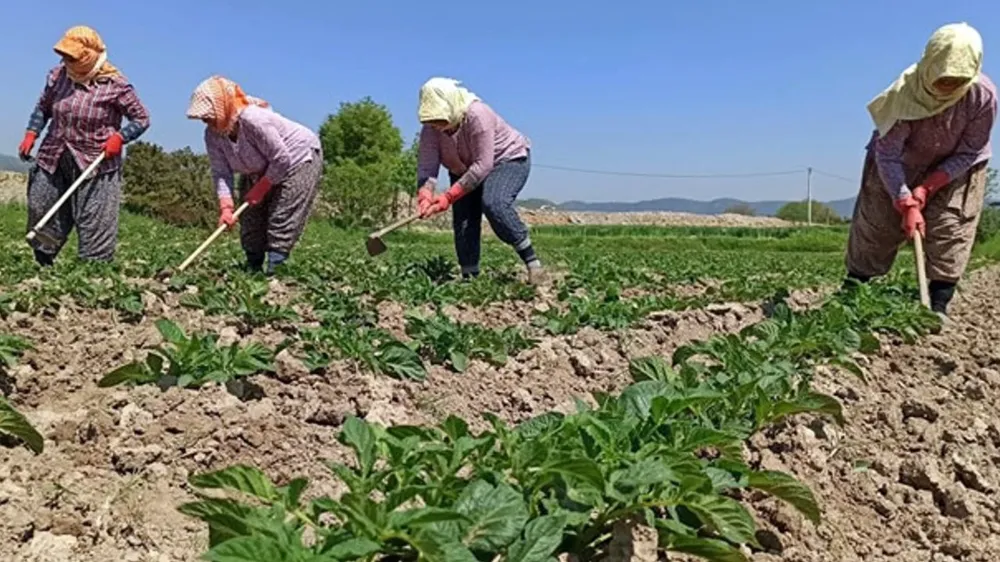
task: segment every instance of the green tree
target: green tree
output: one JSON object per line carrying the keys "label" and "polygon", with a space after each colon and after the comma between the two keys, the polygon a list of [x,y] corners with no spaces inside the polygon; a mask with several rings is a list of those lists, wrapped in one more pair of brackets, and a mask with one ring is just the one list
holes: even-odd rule
{"label": "green tree", "polygon": [[375,102],[368,96],[357,102],[346,102],[341,104],[338,112],[328,117],[319,130],[325,160],[328,164],[337,165],[349,160],[361,166],[365,166],[383,162],[386,158],[398,156],[403,149],[403,140],[400,131],[395,125],[391,114],[385,106]]}
{"label": "green tree", "polygon": [[724,213],[731,214],[735,214],[747,216],[756,216],[756,211],[750,204],[743,202],[732,205],[726,209],[725,209]]}
{"label": "green tree", "polygon": [[987,173],[986,196],[987,201],[997,198],[1000,194],[1000,178],[998,178],[998,169],[990,168]]}
{"label": "green tree", "polygon": [[367,97],[358,102],[342,103],[338,112],[330,116],[319,129],[326,165],[322,190],[321,212],[330,215],[336,223],[347,226],[370,226],[398,216],[400,206],[400,194],[415,194],[417,147],[416,140],[404,151],[402,134],[395,125],[387,108]]}
{"label": "green tree", "polygon": [[[790,202],[784,205],[777,211],[776,216],[781,219],[792,222],[807,222],[808,218],[808,206],[806,201],[798,201],[796,202]],[[839,224],[845,222],[834,209],[827,205],[813,200],[812,205],[812,222],[822,224]]]}
{"label": "green tree", "polygon": [[170,152],[155,144],[138,141],[129,146],[123,168],[123,180],[124,208],[131,212],[148,216],[181,226],[213,226],[218,217],[218,203],[212,183],[210,165],[207,155],[194,153],[189,147]]}

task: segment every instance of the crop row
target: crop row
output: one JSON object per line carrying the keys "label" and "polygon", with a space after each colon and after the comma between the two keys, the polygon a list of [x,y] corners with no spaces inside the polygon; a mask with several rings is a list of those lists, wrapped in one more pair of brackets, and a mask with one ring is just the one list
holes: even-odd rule
{"label": "crop row", "polygon": [[308,480],[300,477],[279,487],[253,466],[235,466],[190,478],[199,498],[179,509],[208,523],[211,545],[205,559],[219,561],[309,560],[486,561],[548,561],[565,552],[587,561],[603,558],[617,524],[633,520],[657,530],[660,548],[722,562],[744,561],[741,547],[758,548],[754,519],[742,502],[761,492],[788,502],[816,524],[822,511],[809,489],[788,474],[759,470],[743,461],[742,444],[757,431],[790,415],[811,413],[843,421],[840,403],[833,397],[815,392],[810,385],[816,365],[827,364],[861,376],[856,354],[875,352],[881,344],[875,333],[893,333],[910,342],[938,325],[939,320],[896,286],[879,284],[840,292],[818,308],[794,314],[778,294],[769,318],[736,334],[717,336],[677,349],[670,361],[657,357],[637,358],[630,365],[633,383],[616,396],[597,394],[593,405],[579,400],[575,414],[546,413],[513,427],[489,413],[492,430],[473,434],[467,421],[453,416],[434,427],[401,426],[383,427],[352,418],[343,427],[339,440],[354,451],[354,463],[328,465],[347,490],[341,497],[307,497]]}

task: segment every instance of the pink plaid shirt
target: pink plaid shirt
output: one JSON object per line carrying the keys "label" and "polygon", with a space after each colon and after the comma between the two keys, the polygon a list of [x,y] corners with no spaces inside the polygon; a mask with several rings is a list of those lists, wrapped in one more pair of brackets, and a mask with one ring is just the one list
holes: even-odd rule
{"label": "pink plaid shirt", "polygon": [[477,100],[470,105],[463,121],[455,132],[449,134],[440,132],[428,125],[423,126],[420,133],[418,149],[418,187],[423,186],[429,178],[436,178],[442,164],[453,174],[460,177],[458,183],[468,192],[479,186],[499,163],[526,157],[531,149],[530,140],[503,120],[489,105]]}
{"label": "pink plaid shirt", "polygon": [[[37,161],[40,168],[54,174],[64,150],[69,149],[81,171],[90,165],[101,152],[101,146],[114,132],[119,132],[126,143],[135,140],[149,128],[148,112],[138,97],[133,86],[122,76],[100,78],[88,86],[77,84],[70,80],[62,64],[50,71],[44,88],[27,128],[39,134],[50,124],[49,130],[38,150]],[[96,173],[113,171],[121,168],[121,156],[104,160]],[[123,117],[130,122],[122,128]]]}

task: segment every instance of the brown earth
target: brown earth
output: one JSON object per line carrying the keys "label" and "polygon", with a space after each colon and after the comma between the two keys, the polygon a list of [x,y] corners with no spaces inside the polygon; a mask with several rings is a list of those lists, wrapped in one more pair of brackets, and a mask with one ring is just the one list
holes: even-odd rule
{"label": "brown earth", "polygon": [[0,204],[10,203],[14,202],[24,204],[26,196],[27,175],[22,173],[4,171],[0,171]]}
{"label": "brown earth", "polygon": [[[297,475],[311,478],[310,494],[337,493],[338,487],[320,461],[345,457],[335,433],[346,416],[357,415],[383,423],[425,423],[453,413],[475,419],[487,411],[513,422],[554,408],[566,410],[592,390],[615,391],[627,383],[627,357],[669,353],[680,344],[761,320],[760,306],[717,305],[701,311],[656,313],[639,327],[616,335],[586,330],[572,337],[546,338],[499,369],[476,361],[462,376],[435,366],[424,383],[398,381],[337,364],[322,375],[310,375],[286,353],[279,356],[277,374],[250,378],[262,397],[242,402],[222,387],[194,390],[98,389],[95,383],[107,371],[136,357],[140,350],[160,342],[152,320],[165,315],[188,329],[217,330],[225,342],[246,339],[275,344],[282,336],[274,329],[260,330],[243,339],[229,321],[178,307],[173,294],[164,302],[150,293],[146,299],[148,317],[137,325],[119,323],[113,313],[66,307],[53,317],[13,315],[0,323],[0,331],[28,337],[35,346],[0,384],[13,388],[11,398],[47,438],[45,453],[36,457],[23,448],[0,448],[0,559],[19,562],[82,561],[178,562],[196,560],[208,541],[203,525],[176,512],[177,505],[191,498],[185,479],[191,474],[239,463],[253,463],[282,483]],[[883,352],[869,361],[869,383],[824,372],[817,380],[821,390],[840,396],[850,424],[840,429],[807,417],[787,423],[754,438],[748,447],[748,458],[761,467],[788,470],[813,487],[824,509],[825,522],[817,528],[789,509],[767,498],[750,498],[769,552],[753,554],[756,562],[991,560],[1000,549],[1000,522],[995,499],[1000,478],[1000,424],[990,416],[1000,401],[1000,321],[1000,268],[974,274],[955,303],[955,325],[913,347],[886,339]],[[522,323],[538,302],[491,308],[491,324]],[[384,327],[397,330],[403,310],[388,303],[379,308]],[[464,320],[484,321],[485,312],[455,308],[448,313]]]}

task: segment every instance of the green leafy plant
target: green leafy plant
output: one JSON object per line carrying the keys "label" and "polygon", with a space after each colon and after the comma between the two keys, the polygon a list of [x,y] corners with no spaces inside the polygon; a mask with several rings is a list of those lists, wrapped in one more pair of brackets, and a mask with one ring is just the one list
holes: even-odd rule
{"label": "green leafy plant", "polygon": [[[0,435],[11,436],[20,440],[31,450],[37,454],[43,452],[44,446],[44,439],[23,415],[10,404],[5,397],[0,396]],[[0,333],[0,376],[4,370],[14,366],[25,351],[32,349],[31,343],[20,337]]]}
{"label": "green leafy plant", "polygon": [[157,384],[162,387],[177,386],[184,388],[196,388],[210,382],[222,383],[261,372],[273,371],[274,352],[259,344],[253,343],[243,346],[234,343],[227,347],[220,347],[216,345],[217,337],[213,334],[206,334],[187,336],[181,328],[171,321],[163,319],[156,321],[156,326],[166,343],[150,350],[145,360],[126,364],[105,375],[97,384],[101,387],[109,387],[121,384]]}
{"label": "green leafy plant", "polygon": [[433,316],[426,317],[413,313],[407,314],[407,333],[417,341],[421,350],[435,363],[448,363],[455,371],[464,372],[467,368],[471,358],[481,359],[496,365],[505,365],[509,355],[532,347],[536,342],[524,336],[518,328],[510,327],[500,330],[491,330],[475,324],[466,324],[455,322],[440,312]]}
{"label": "green leafy plant", "polygon": [[32,349],[31,343],[23,338],[6,334],[0,333],[0,368],[8,368],[14,366],[25,351]]}
{"label": "green leafy plant", "polygon": [[25,417],[10,404],[5,397],[0,396],[0,435],[9,435],[21,440],[30,450],[37,454],[43,453],[44,448],[44,439]]}
{"label": "green leafy plant", "polygon": [[[243,466],[191,478],[198,489],[224,488],[253,496],[253,501],[203,498],[181,510],[208,523],[212,540],[209,560],[228,560],[239,551],[248,560],[293,559],[436,561],[546,560],[565,552],[590,561],[606,555],[615,522],[638,519],[658,531],[660,548],[720,562],[746,562],[740,546],[757,546],[754,520],[738,499],[749,489],[768,494],[788,503],[816,524],[822,512],[809,488],[786,473],[757,470],[743,462],[742,443],[758,430],[784,417],[800,414],[824,415],[842,423],[842,410],[836,399],[811,390],[812,371],[820,364],[855,365],[853,355],[877,350],[875,332],[924,334],[930,327],[927,314],[891,286],[875,285],[860,292],[839,293],[817,309],[794,314],[777,294],[771,318],[737,334],[721,335],[677,349],[671,361],[656,356],[636,359],[630,365],[633,383],[616,396],[597,393],[595,408],[581,402],[575,414],[546,413],[512,427],[490,413],[485,415],[492,429],[474,434],[466,421],[453,416],[434,427],[401,426],[385,428],[351,418],[344,426],[339,439],[354,451],[355,463],[328,465],[348,491],[336,499],[324,496],[305,503],[299,501],[308,482],[298,478],[280,489],[255,470]],[[439,343],[442,356],[462,344],[454,325],[438,317],[410,317],[413,332]],[[304,541],[307,530],[317,541]]]}

